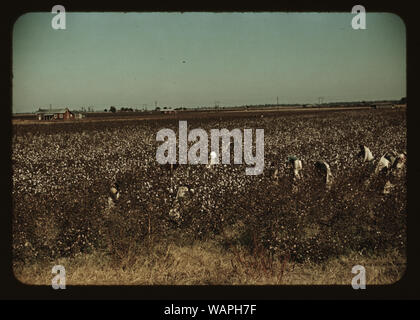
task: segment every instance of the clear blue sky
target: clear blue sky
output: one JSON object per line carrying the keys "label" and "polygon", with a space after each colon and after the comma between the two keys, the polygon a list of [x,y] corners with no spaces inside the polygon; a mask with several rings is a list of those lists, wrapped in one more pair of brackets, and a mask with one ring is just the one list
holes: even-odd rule
{"label": "clear blue sky", "polygon": [[222,105],[230,105],[275,103],[278,95],[280,103],[316,103],[321,95],[325,101],[398,99],[406,95],[406,32],[404,23],[398,16],[386,13],[367,13],[365,30],[352,30],[351,25],[352,13],[135,13],[66,13],[66,30],[54,30],[51,26],[52,13],[29,13],[22,16],[15,23],[13,34],[13,112],[33,111],[41,107],[54,106],[76,108],[94,106],[98,111],[112,105],[141,107],[145,104],[152,106],[156,100],[159,106],[212,106],[217,100]]}

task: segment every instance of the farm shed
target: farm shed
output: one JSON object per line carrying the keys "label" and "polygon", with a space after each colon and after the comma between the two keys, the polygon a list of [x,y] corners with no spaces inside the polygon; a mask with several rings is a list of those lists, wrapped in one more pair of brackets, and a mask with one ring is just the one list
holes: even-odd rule
{"label": "farm shed", "polygon": [[61,109],[41,109],[41,108],[37,111],[36,115],[38,120],[66,120],[78,118],[78,119],[84,117],[80,114],[76,114],[72,112],[67,108]]}

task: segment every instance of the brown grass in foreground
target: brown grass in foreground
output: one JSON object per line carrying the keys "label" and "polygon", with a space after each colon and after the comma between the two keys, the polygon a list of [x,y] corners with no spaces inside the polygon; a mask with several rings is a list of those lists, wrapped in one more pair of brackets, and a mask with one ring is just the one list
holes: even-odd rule
{"label": "brown grass in foreground", "polygon": [[239,247],[235,250],[226,250],[215,242],[206,242],[196,242],[191,245],[165,244],[155,244],[153,248],[136,248],[131,250],[128,255],[121,259],[116,260],[111,256],[99,251],[89,254],[80,254],[72,258],[61,258],[55,261],[45,262],[37,262],[29,264],[18,263],[14,265],[14,273],[16,278],[25,284],[42,285],[51,285],[51,280],[53,276],[51,272],[53,265],[60,264],[66,268],[66,285],[245,285],[350,285],[354,274],[350,273],[354,265],[363,265],[366,269],[366,275],[367,285],[391,284],[396,282],[404,275],[406,258],[396,250],[386,252],[379,255],[365,255],[355,252],[333,258],[321,263],[306,262],[302,263],[291,262],[286,258],[277,258],[264,256],[260,253],[246,251]]}

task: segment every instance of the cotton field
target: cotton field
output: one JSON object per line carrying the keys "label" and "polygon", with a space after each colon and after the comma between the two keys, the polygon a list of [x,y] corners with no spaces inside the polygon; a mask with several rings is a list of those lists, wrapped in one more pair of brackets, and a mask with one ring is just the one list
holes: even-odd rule
{"label": "cotton field", "polygon": [[[238,245],[251,247],[257,243],[274,256],[288,256],[295,261],[321,261],[353,250],[366,254],[392,248],[402,251],[406,248],[407,186],[406,164],[399,166],[399,175],[390,167],[375,174],[375,169],[382,156],[391,151],[398,155],[407,152],[406,110],[377,110],[281,112],[258,116],[241,117],[207,116],[188,120],[188,128],[217,129],[264,129],[264,151],[265,163],[263,175],[245,175],[246,164],[232,164],[161,166],[156,160],[156,151],[161,142],[156,142],[156,133],[163,128],[169,128],[177,132],[179,119],[163,120],[115,121],[14,125],[12,152],[13,180],[13,254],[15,262],[73,256],[98,250],[121,255],[134,243],[149,241],[174,241],[179,238],[194,240],[216,239],[227,248]],[[373,156],[373,161],[365,161],[360,154],[360,145],[368,147]],[[295,175],[289,157],[301,161],[298,179]],[[328,171],[328,187],[322,173]]]}

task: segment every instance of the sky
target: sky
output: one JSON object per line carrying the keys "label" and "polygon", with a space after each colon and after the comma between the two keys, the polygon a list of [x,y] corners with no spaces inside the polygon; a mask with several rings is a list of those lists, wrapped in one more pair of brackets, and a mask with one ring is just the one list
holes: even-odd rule
{"label": "sky", "polygon": [[366,30],[355,30],[350,26],[354,14],[348,13],[79,13],[66,12],[66,30],[54,30],[50,23],[55,14],[49,12],[25,13],[15,23],[13,31],[13,112],[30,112],[50,106],[74,109],[91,106],[96,110],[102,110],[111,106],[128,106],[141,109],[146,105],[152,110],[156,102],[159,107],[183,107],[214,106],[216,102],[222,106],[265,104],[282,103],[317,103],[320,96],[324,102],[399,99],[406,96],[406,32],[404,23],[399,16],[388,13],[366,13]]}

